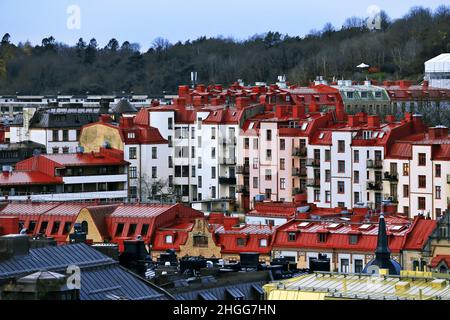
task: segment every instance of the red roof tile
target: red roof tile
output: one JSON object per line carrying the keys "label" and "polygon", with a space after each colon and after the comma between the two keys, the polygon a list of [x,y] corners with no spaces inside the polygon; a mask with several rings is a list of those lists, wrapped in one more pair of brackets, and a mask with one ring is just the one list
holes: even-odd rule
{"label": "red roof tile", "polygon": [[43,173],[35,171],[14,171],[10,174],[0,174],[0,185],[4,186],[25,185],[27,184],[32,185],[44,185],[61,184],[63,183],[62,178],[58,177],[52,177]]}

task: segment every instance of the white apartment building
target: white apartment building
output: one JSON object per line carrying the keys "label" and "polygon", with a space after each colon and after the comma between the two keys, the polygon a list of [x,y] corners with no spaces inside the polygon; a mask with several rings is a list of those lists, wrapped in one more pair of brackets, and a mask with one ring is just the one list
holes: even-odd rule
{"label": "white apartment building", "polygon": [[428,133],[418,136],[409,136],[394,143],[390,149],[384,162],[385,179],[384,184],[384,190],[386,190],[386,196],[394,198],[398,201],[398,212],[406,214],[412,217],[422,214],[430,217],[434,219],[441,216],[448,208],[450,201],[450,141],[448,133],[448,128],[441,126],[439,127],[429,128]]}

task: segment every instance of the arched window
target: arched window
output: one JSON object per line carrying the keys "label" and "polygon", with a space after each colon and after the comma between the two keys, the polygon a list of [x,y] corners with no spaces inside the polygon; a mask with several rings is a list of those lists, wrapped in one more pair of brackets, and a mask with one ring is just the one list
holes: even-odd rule
{"label": "arched window", "polygon": [[88,222],[86,221],[82,221],[81,226],[81,231],[87,234],[88,232]]}

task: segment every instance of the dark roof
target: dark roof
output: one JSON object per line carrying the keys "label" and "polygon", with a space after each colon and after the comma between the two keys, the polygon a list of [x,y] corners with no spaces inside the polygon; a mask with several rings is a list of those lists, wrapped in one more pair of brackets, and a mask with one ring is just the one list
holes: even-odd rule
{"label": "dark roof", "polygon": [[137,112],[136,108],[131,105],[129,101],[125,99],[121,99],[116,105],[111,108],[111,112],[114,114],[134,113],[138,113]]}
{"label": "dark roof", "polygon": [[99,115],[99,108],[91,108],[91,111],[84,108],[77,109],[63,108],[55,109],[49,110],[44,109],[36,111],[32,118],[30,122],[30,128],[76,128],[84,126],[84,125],[98,121]]}
{"label": "dark roof", "polygon": [[9,279],[22,277],[43,270],[47,270],[55,272],[64,272],[69,265],[75,265],[81,268],[81,283],[80,296],[81,300],[108,300],[117,297],[133,300],[164,300],[171,299],[171,296],[159,288],[120,266],[118,262],[112,259],[86,244],[81,243],[61,246],[31,249],[28,255],[17,256],[0,263],[0,281]]}

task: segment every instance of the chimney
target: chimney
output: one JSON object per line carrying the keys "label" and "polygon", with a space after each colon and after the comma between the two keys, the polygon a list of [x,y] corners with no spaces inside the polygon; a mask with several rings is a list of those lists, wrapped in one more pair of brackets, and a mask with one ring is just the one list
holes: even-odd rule
{"label": "chimney", "polygon": [[215,97],[211,99],[211,104],[212,106],[216,106],[220,105],[220,99],[217,97]]}
{"label": "chimney", "polygon": [[276,118],[280,119],[281,117],[282,119],[285,114],[285,110],[284,106],[280,105],[277,105],[275,108],[275,114]]}
{"label": "chimney", "polygon": [[123,128],[131,128],[133,125],[133,120],[135,120],[131,117],[121,117],[120,120],[120,127]]}
{"label": "chimney", "polygon": [[353,216],[360,216],[364,218],[367,214],[368,212],[368,208],[366,207],[362,207],[356,208],[357,207],[353,208]]}
{"label": "chimney", "polygon": [[423,122],[423,119],[421,114],[414,114],[412,117],[412,121],[414,130],[416,133],[423,132],[427,129],[426,128]]}
{"label": "chimney", "polygon": [[448,138],[448,135],[449,131],[447,127],[443,126],[435,126],[437,127],[430,128],[428,129],[429,139],[432,140]]}
{"label": "chimney", "polygon": [[292,114],[293,118],[303,118],[305,114],[305,106],[303,105],[294,105],[292,108]]}
{"label": "chimney", "polygon": [[102,123],[110,123],[112,120],[110,116],[106,114],[102,114],[101,116],[100,114],[99,121]]}
{"label": "chimney", "polygon": [[368,127],[377,128],[381,127],[380,126],[380,117],[376,115],[369,115],[367,119],[367,123]]}
{"label": "chimney", "polygon": [[346,120],[345,119],[346,114],[345,112],[343,103],[339,101],[336,105],[336,117],[337,121],[341,122]]}
{"label": "chimney", "polygon": [[205,88],[206,89],[204,84],[199,84],[198,86],[197,84],[196,90],[197,92],[201,92],[201,93],[205,92]]}
{"label": "chimney", "polygon": [[351,127],[355,127],[359,126],[360,121],[359,120],[359,116],[357,115],[349,115],[348,118],[348,126]]}
{"label": "chimney", "polygon": [[395,116],[393,115],[386,115],[385,119],[386,123],[394,123],[396,120]]}
{"label": "chimney", "polygon": [[181,85],[183,86],[179,86],[178,91],[179,98],[180,97],[184,97],[188,95],[189,93],[189,86],[185,85]]}
{"label": "chimney", "polygon": [[358,116],[359,118],[360,123],[366,123],[367,121],[367,114],[363,112],[360,112],[356,114],[357,118]]}
{"label": "chimney", "polygon": [[239,224],[239,217],[224,217],[223,223],[224,229],[229,230],[234,226],[238,224]]}
{"label": "chimney", "polygon": [[199,107],[203,105],[202,97],[200,96],[194,96],[193,99],[193,103],[194,107]]}
{"label": "chimney", "polygon": [[242,109],[249,105],[249,99],[246,97],[236,97],[235,101],[235,105],[237,109]]}
{"label": "chimney", "polygon": [[[350,221],[355,223],[359,223],[363,222],[365,218],[365,214],[363,215],[358,214],[358,215],[355,214],[350,217],[351,220]],[[365,212],[367,213],[367,209]]]}
{"label": "chimney", "polygon": [[309,109],[309,113],[315,113],[320,112],[320,108],[319,107],[314,100],[314,99],[313,97],[310,103]]}
{"label": "chimney", "polygon": [[179,107],[184,108],[186,105],[186,98],[182,97],[178,97],[180,98],[175,98],[174,100],[174,104]]}

